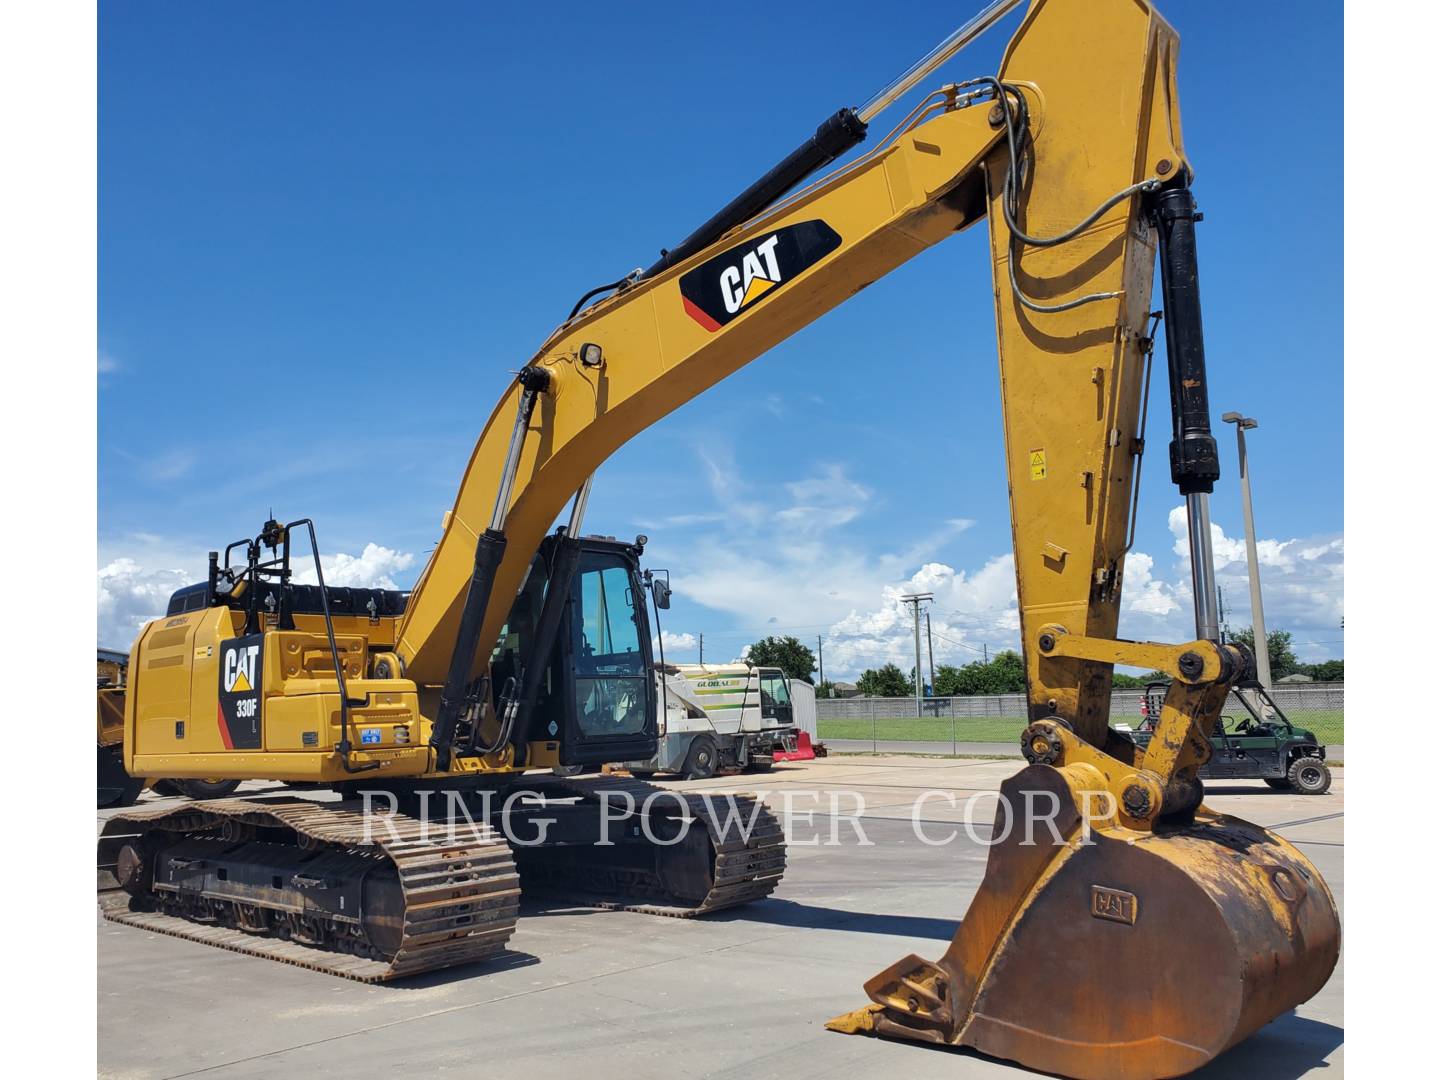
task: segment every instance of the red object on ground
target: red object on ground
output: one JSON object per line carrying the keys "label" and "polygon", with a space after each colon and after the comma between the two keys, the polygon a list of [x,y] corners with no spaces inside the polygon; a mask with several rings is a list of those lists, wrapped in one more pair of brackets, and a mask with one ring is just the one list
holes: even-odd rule
{"label": "red object on ground", "polygon": [[823,752],[819,755],[815,752],[809,733],[802,730],[798,733],[797,748],[794,752],[780,751],[774,752],[774,761],[789,761],[812,760],[818,756],[823,756]]}

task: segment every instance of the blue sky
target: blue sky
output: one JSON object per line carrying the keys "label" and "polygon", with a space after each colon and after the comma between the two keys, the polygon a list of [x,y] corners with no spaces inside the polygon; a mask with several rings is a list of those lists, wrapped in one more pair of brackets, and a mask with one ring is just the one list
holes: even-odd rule
{"label": "blue sky", "polygon": [[[585,289],[649,262],[845,104],[859,104],[970,14],[967,5],[845,3],[732,6],[330,2],[221,5],[136,0],[99,6],[99,638],[122,647],[172,588],[202,572],[205,551],[253,531],[267,514],[313,517],[340,581],[411,583],[423,564],[476,435],[509,377]],[[915,586],[934,589],[937,662],[962,662],[1016,642],[992,312],[983,226],[930,250],[627,445],[600,470],[587,524],[597,532],[651,535],[652,564],[670,568],[678,596],[665,624],[683,661],[703,631],[708,659],[727,660],[765,632],[826,637],[827,674],[845,677],[890,658],[909,666],[910,636],[892,597]],[[1292,630],[1305,658],[1343,655],[1341,3],[1171,3],[1161,9],[1181,34],[1180,80],[1186,147],[1198,171],[1202,284],[1214,415],[1225,474],[1212,504],[1232,624],[1248,624],[1233,436],[1218,415],[1237,408],[1262,419],[1250,440],[1269,624]],[[1165,383],[1157,371],[1153,436],[1121,633],[1179,641],[1188,635],[1188,572],[1176,551],[1179,502],[1164,467]],[[934,80],[993,72],[1016,14]]]}

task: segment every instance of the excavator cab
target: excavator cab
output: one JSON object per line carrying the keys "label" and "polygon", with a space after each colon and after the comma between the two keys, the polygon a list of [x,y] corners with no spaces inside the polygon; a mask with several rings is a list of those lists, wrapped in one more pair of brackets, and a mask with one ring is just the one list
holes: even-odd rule
{"label": "excavator cab", "polygon": [[[516,743],[558,742],[559,763],[564,766],[583,766],[653,756],[657,739],[650,623],[639,562],[644,545],[595,536],[572,539],[560,530],[545,539],[535,557],[491,660],[491,674],[502,688],[528,665],[525,656],[533,647],[542,673]],[[544,633],[551,602],[559,602],[561,615],[553,634]]]}

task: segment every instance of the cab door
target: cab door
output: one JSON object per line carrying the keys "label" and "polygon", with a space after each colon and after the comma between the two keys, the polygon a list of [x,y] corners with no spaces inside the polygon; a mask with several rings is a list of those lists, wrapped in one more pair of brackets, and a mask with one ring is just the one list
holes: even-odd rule
{"label": "cab door", "polygon": [[562,637],[559,662],[567,674],[560,761],[565,766],[648,759],[656,753],[657,743],[649,625],[635,564],[617,550],[583,550],[571,586],[568,632]]}
{"label": "cab door", "polygon": [[784,726],[792,726],[794,721],[794,712],[787,679],[781,672],[761,672],[760,677],[760,700],[762,728],[772,728]]}

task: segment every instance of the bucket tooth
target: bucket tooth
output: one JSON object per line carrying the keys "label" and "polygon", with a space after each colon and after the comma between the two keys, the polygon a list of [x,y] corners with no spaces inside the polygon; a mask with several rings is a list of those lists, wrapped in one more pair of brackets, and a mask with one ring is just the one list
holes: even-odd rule
{"label": "bucket tooth", "polygon": [[1193,822],[1145,832],[1109,825],[1081,831],[1079,813],[1060,770],[1034,764],[1001,786],[1008,806],[1040,805],[1039,792],[1063,795],[1057,844],[1043,823],[1028,835],[1022,818],[999,813],[984,880],[944,956],[932,963],[912,954],[865,983],[872,1004],[830,1021],[832,1030],[967,1047],[1039,1070],[1072,1077],[1141,1078],[1176,1076],[1192,1071],[1320,990],[1338,959],[1340,928],[1334,900],[1318,871],[1294,846],[1257,825],[1200,809]]}

